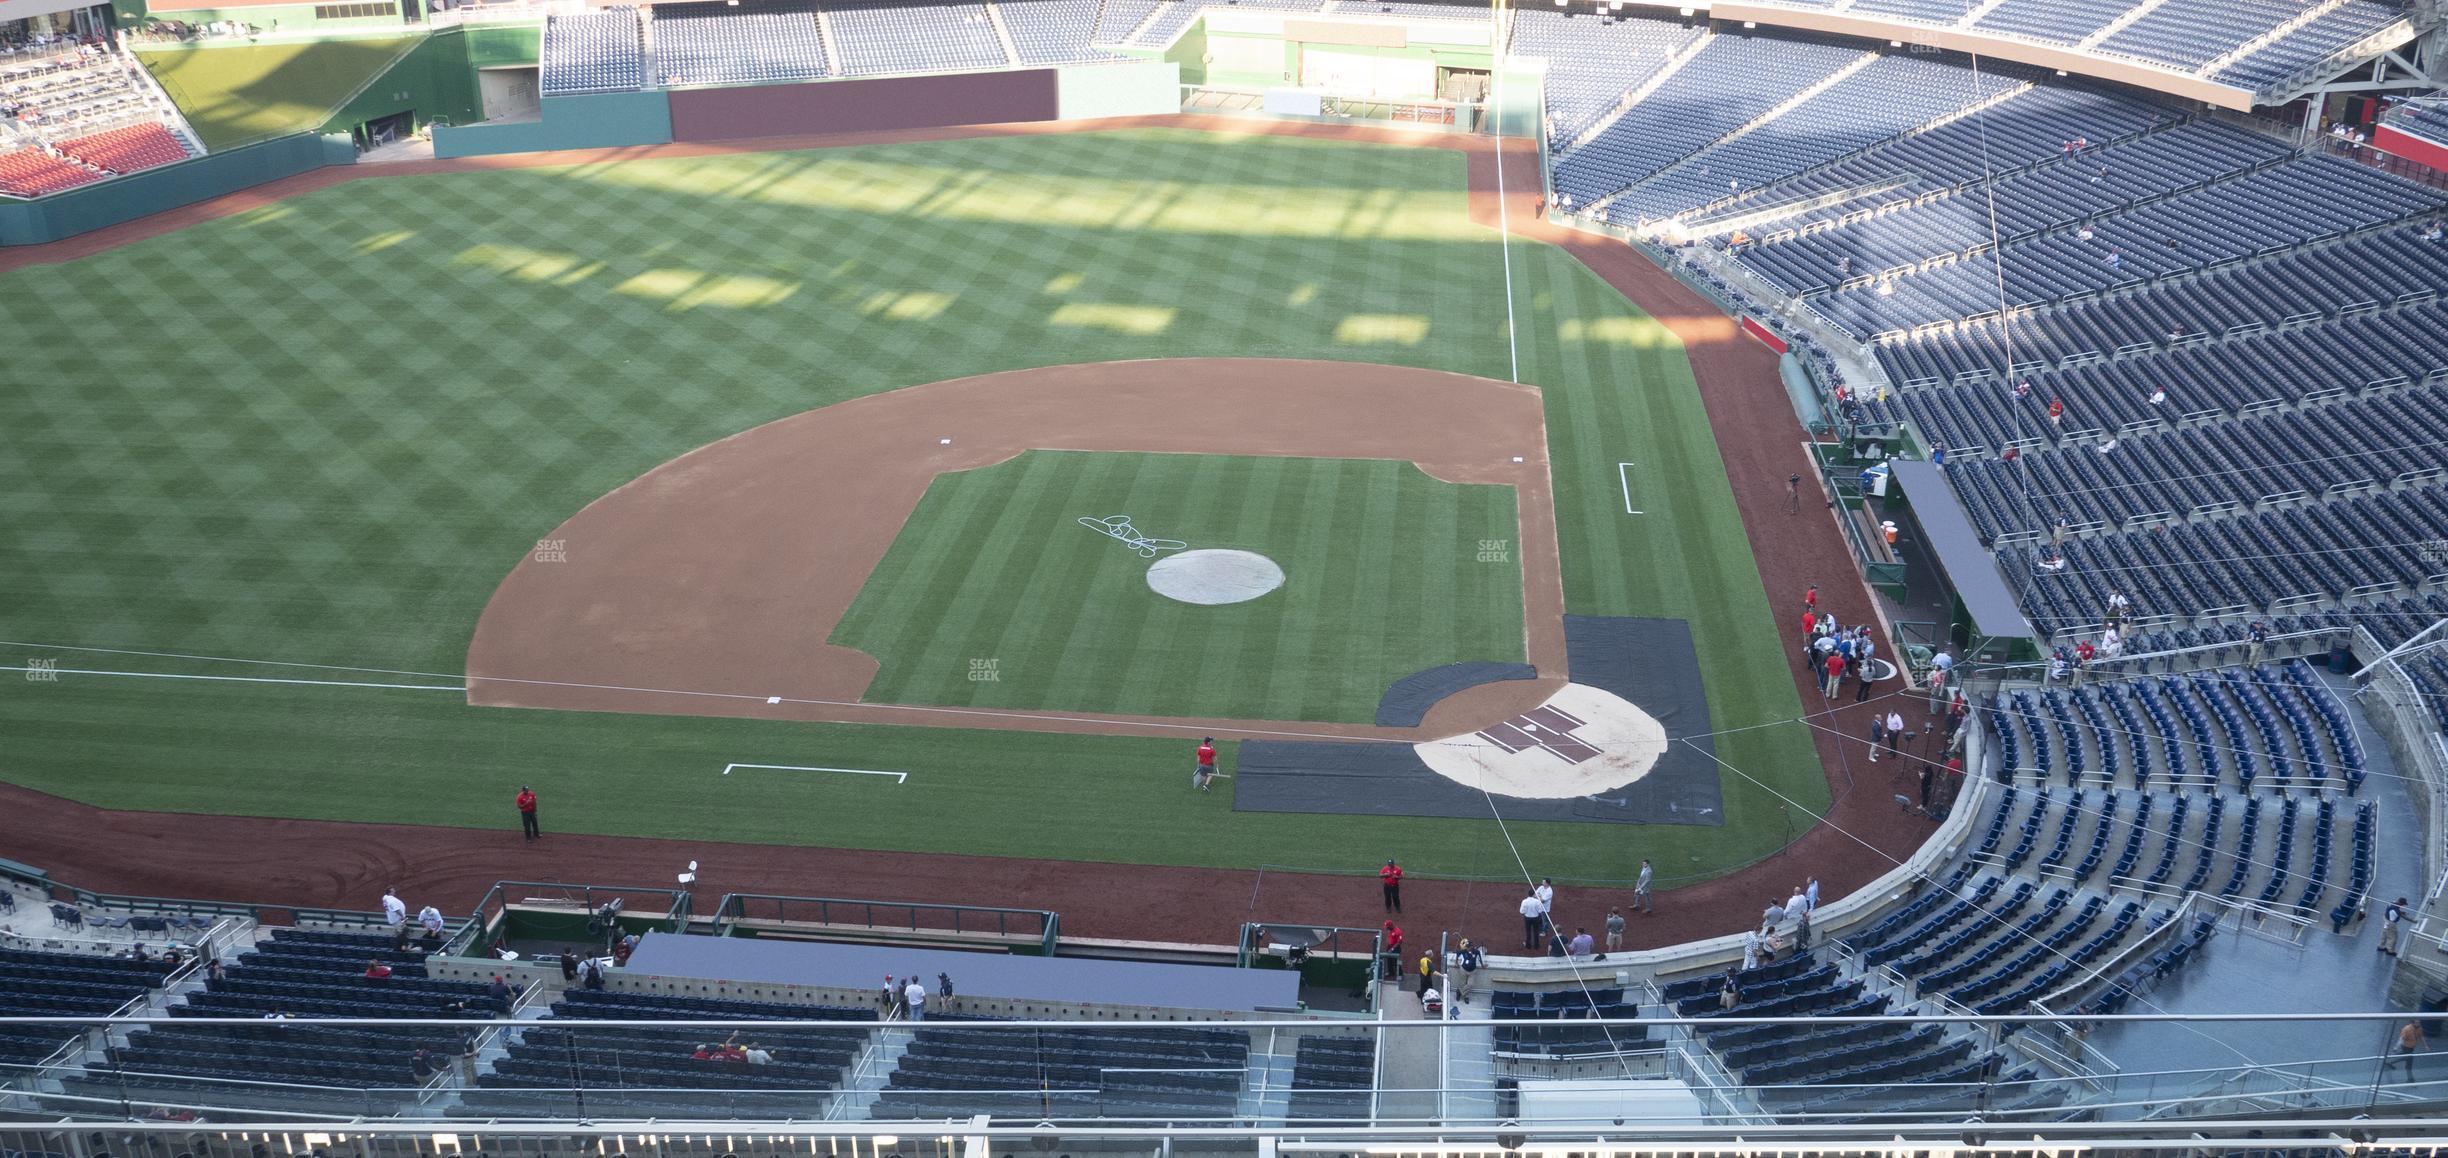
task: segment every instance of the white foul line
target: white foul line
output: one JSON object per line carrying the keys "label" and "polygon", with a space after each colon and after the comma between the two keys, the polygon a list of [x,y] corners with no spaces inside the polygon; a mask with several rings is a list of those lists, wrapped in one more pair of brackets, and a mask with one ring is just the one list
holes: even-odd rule
{"label": "white foul line", "polygon": [[904,772],[813,766],[792,766],[746,763],[732,763],[725,766],[722,774],[729,775],[733,769],[755,769],[829,772],[893,777],[897,784],[906,782],[908,774]]}
{"label": "white foul line", "polygon": [[1627,515],[1640,515],[1644,513],[1633,508],[1628,479],[1628,468],[1636,464],[1629,462],[1619,462],[1619,481],[1622,487]]}
{"label": "white foul line", "polygon": [[0,672],[23,672],[32,675],[90,675],[200,681],[409,690],[439,690],[466,693],[465,685],[399,684],[355,681],[233,676],[173,673],[51,668],[34,668],[23,666],[0,666]]}

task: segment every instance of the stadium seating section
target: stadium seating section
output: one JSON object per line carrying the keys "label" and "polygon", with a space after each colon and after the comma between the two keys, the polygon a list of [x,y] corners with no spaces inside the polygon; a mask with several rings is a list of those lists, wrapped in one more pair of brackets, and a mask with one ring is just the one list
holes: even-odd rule
{"label": "stadium seating section", "polygon": [[716,0],[704,3],[666,4],[653,7],[650,24],[656,69],[665,85],[729,85],[801,80],[825,76],[829,71],[819,23],[812,5],[791,0],[759,0],[735,5]]}
{"label": "stadium seating section", "polygon": [[[2435,236],[2448,194],[2242,123],[2207,118],[2153,98],[1987,61],[1800,34],[1522,9],[1514,49],[1549,58],[1549,140],[1558,205],[1675,246],[1694,246],[1743,278],[1709,280],[1773,313],[1794,302],[1825,331],[1865,347],[1877,379],[1853,382],[1868,422],[1900,425],[1949,454],[1949,479],[2044,635],[2095,631],[2115,590],[2152,633],[2217,632],[2259,616],[2307,624],[2404,619],[2448,582],[2448,561],[2434,547],[2448,521],[2448,475],[2437,453],[2448,386],[2448,244]],[[1981,25],[2196,68],[2247,67],[2318,29],[2351,39],[2402,14],[2384,5],[2326,4],[2303,26],[2294,0],[2170,0],[2145,6],[2004,0],[1980,12]],[[1846,9],[1952,24],[1964,7],[1911,0],[1854,0]],[[2071,529],[2058,570],[2040,546],[2061,521]],[[2400,122],[2432,112],[2409,104]]]}
{"label": "stadium seating section", "polygon": [[[160,985],[171,968],[157,959],[139,961],[131,958],[0,948],[0,1016],[29,1017],[111,1015]],[[72,1028],[18,1025],[0,1028],[0,1064],[13,1067],[40,1063],[79,1036]]]}
{"label": "stadium seating section", "polygon": [[2320,4],[2296,0],[2156,0],[2138,5],[2127,0],[1997,0],[1993,3],[1946,0],[1768,0],[1776,6],[1801,9],[1841,8],[1853,15],[1873,15],[1910,25],[1961,28],[2122,58],[2243,88],[2257,89],[2333,58],[2374,34],[2407,22],[2406,5],[2395,0],[2345,0]]}
{"label": "stadium seating section", "polygon": [[2437,143],[2448,144],[2448,99],[2409,100],[2400,104],[2383,120],[2397,130]]}
{"label": "stadium seating section", "polygon": [[1288,1118],[1305,1121],[1367,1121],[1371,1116],[1372,1090],[1375,1084],[1374,1043],[1368,1037],[1332,1037],[1312,1034],[1303,1036],[1297,1044]]}
{"label": "stadium seating section", "polygon": [[[707,0],[701,3],[661,4],[646,10],[611,8],[547,19],[542,50],[542,91],[547,95],[634,90],[648,85],[687,86],[774,83],[829,77],[973,70],[1112,59],[1091,43],[1120,43],[1157,5],[1101,5],[1095,0],[1000,0],[996,3],[906,3],[896,0]],[[646,76],[649,44],[654,75]]]}
{"label": "stadium seating section", "polygon": [[[170,1008],[171,1017],[256,1019],[257,1024],[148,1027],[136,1030],[82,1075],[64,1080],[66,1094],[111,1097],[129,1090],[208,1094],[226,1105],[289,1105],[314,1098],[317,1087],[330,1088],[332,1105],[367,1110],[384,1098],[406,1099],[423,1083],[412,1070],[412,1054],[421,1047],[447,1059],[460,1053],[462,1031],[448,1026],[335,1027],[294,1024],[280,1018],[481,1018],[509,1012],[482,984],[428,978],[420,951],[395,951],[388,935],[283,929],[241,954],[222,976]],[[393,974],[377,980],[364,976],[369,960],[388,965]]]}
{"label": "stadium seating section", "polygon": [[0,196],[37,197],[188,158],[193,152],[135,83],[131,65],[106,45],[92,44],[0,59]]}
{"label": "stadium seating section", "polygon": [[548,16],[543,33],[540,61],[540,91],[547,96],[635,90],[644,84],[642,34],[637,10],[627,7],[611,7],[581,14]]}
{"label": "stadium seating section", "polygon": [[944,1119],[980,1115],[1061,1120],[1103,1117],[1152,1118],[1229,1118],[1235,1113],[1249,1057],[1250,1039],[1246,1031],[1151,1026],[1095,1032],[980,1030],[942,1021],[918,1025],[871,1114],[880,1118]]}
{"label": "stadium seating section", "polygon": [[573,989],[552,1006],[553,1021],[525,1024],[507,1032],[507,1054],[479,1070],[477,1088],[466,1091],[454,1113],[480,1117],[565,1115],[590,1112],[652,1117],[703,1115],[710,1103],[743,1117],[815,1117],[823,1115],[822,1096],[840,1084],[842,1073],[872,1036],[870,1030],[793,1027],[735,1035],[739,1043],[761,1047],[773,1060],[761,1064],[696,1058],[697,1047],[724,1035],[685,1029],[591,1029],[575,1023],[593,1020],[683,1020],[687,1019],[851,1021],[874,1018],[874,1010]]}

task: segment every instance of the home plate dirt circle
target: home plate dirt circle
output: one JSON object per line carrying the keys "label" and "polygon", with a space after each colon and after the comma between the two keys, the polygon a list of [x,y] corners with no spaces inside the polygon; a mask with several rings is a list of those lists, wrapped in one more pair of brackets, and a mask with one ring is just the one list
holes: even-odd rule
{"label": "home plate dirt circle", "polygon": [[1539,707],[1481,730],[1415,744],[1415,752],[1435,773],[1474,789],[1517,798],[1556,799],[1586,796],[1635,783],[1653,770],[1669,742],[1663,723],[1636,705],[1598,687],[1567,683]]}
{"label": "home plate dirt circle", "polygon": [[1279,565],[1264,555],[1239,549],[1198,549],[1167,556],[1150,566],[1145,577],[1154,592],[1177,601],[1199,605],[1224,605],[1252,601],[1282,586],[1286,577]]}

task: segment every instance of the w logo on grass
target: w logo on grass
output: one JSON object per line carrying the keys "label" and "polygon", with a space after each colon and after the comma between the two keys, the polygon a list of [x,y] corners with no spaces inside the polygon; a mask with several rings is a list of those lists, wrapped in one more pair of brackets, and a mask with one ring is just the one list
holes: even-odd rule
{"label": "w logo on grass", "polygon": [[1082,516],[1077,520],[1080,524],[1122,542],[1143,558],[1153,558],[1163,551],[1178,551],[1186,549],[1187,545],[1184,541],[1145,537],[1134,527],[1128,515],[1117,515],[1102,519]]}

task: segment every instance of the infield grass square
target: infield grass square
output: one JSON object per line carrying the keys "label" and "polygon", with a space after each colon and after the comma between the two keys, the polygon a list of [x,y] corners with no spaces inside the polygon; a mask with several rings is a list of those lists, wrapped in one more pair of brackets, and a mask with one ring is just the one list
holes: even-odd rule
{"label": "infield grass square", "polygon": [[[1411,672],[1462,660],[1521,662],[1525,649],[1515,493],[1509,486],[1445,484],[1403,461],[1032,451],[1007,462],[937,477],[830,640],[874,655],[882,665],[868,701],[1248,719],[1371,722],[1385,687]],[[1150,560],[1077,520],[1127,514],[1142,536],[1265,554],[1285,571],[1285,586],[1247,603],[1201,607],[1160,596],[1145,582]]]}

